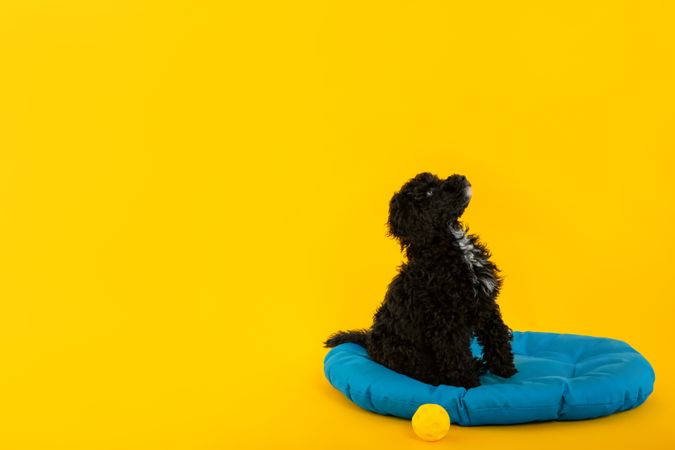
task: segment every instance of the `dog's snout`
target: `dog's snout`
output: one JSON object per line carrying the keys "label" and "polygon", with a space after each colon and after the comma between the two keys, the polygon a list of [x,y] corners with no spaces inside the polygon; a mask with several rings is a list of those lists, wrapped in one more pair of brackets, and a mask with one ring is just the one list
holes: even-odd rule
{"label": "dog's snout", "polygon": [[467,199],[470,199],[472,196],[472,188],[470,184],[467,184],[466,188],[465,189],[465,195]]}
{"label": "dog's snout", "polygon": [[444,180],[443,184],[446,189],[455,189],[470,188],[471,185],[465,175],[454,174],[456,175],[452,175],[445,180]]}

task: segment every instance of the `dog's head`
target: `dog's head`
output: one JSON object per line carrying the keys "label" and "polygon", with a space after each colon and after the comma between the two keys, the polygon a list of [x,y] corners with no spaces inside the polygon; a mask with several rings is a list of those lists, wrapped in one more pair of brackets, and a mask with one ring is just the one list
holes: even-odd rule
{"label": "dog's head", "polygon": [[472,195],[471,186],[464,175],[453,175],[443,180],[430,173],[426,172],[419,174],[407,182],[392,198],[390,202],[388,223],[390,234],[398,239],[404,247],[416,243],[428,242],[437,236],[448,232],[448,226],[457,222],[468,205]]}

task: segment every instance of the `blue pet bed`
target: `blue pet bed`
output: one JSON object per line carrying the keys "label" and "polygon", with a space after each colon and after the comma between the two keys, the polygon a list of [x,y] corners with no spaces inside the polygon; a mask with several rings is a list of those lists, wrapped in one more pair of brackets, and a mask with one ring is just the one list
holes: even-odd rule
{"label": "blue pet bed", "polygon": [[[496,424],[512,424],[538,421],[591,419],[634,408],[643,403],[653,390],[654,372],[647,360],[626,343],[611,339],[576,335],[533,332],[513,332],[513,350],[518,373],[508,380],[488,373],[481,378],[481,386],[470,389],[445,385],[432,386],[393,371],[371,360],[364,348],[356,344],[341,344],[327,354],[324,363],[325,374],[331,384],[360,407],[380,414],[411,418],[419,406],[428,402],[442,405],[450,415],[452,423],[468,426]],[[480,347],[474,342],[471,349],[477,356],[480,352]]]}

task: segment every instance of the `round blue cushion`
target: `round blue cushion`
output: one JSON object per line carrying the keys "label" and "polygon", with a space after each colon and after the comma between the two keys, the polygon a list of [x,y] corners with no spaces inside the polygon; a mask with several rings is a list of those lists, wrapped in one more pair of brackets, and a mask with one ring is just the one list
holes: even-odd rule
{"label": "round blue cushion", "polygon": [[[496,424],[511,424],[537,421],[586,419],[599,417],[634,408],[643,403],[653,390],[654,372],[647,360],[626,343],[612,339],[576,335],[533,332],[513,332],[513,350],[518,373],[507,380],[489,373],[481,377],[481,386],[470,389],[445,385],[432,386],[393,371],[371,360],[364,348],[356,344],[341,344],[327,354],[324,363],[325,375],[333,386],[362,408],[381,414],[410,418],[419,406],[426,403],[439,404],[447,410],[453,423],[466,426]],[[471,347],[475,355],[480,354],[480,346],[474,341]]]}

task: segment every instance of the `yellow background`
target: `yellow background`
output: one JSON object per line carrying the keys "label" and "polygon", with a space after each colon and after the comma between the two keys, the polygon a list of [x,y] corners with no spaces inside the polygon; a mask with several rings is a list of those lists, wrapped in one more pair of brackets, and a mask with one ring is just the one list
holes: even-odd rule
{"label": "yellow background", "polygon": [[428,448],[413,435],[408,421],[370,414],[349,403],[322,378],[323,339],[336,329],[367,326],[402,258],[396,243],[384,236],[389,197],[404,181],[421,171],[466,174],[474,186],[474,198],[464,218],[491,248],[506,277],[501,303],[506,322],[514,329],[581,333],[627,340],[651,361],[658,375],[654,395],[636,411],[593,421],[476,428],[454,427],[438,448],[672,448],[674,442],[673,269],[675,210],[675,120],[674,8],[669,1],[450,2],[348,1],[266,2],[84,1],[14,0],[0,4],[0,449],[104,449]]}

